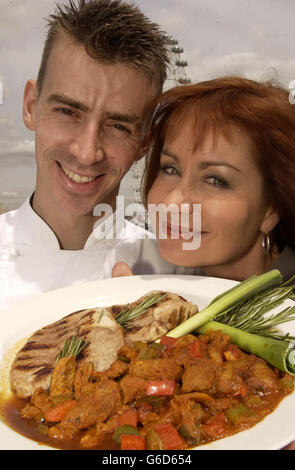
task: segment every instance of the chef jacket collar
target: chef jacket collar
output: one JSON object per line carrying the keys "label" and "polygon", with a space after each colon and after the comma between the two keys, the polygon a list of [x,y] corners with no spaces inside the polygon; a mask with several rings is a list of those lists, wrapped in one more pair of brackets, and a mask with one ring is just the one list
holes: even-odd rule
{"label": "chef jacket collar", "polygon": [[[17,211],[18,213],[13,225],[13,238],[15,242],[20,244],[49,249],[54,250],[60,250],[59,242],[54,232],[49,226],[32,208],[31,203],[33,195],[26,199]],[[113,215],[113,220],[102,220],[102,222],[96,222],[95,226],[97,230],[100,223],[105,223],[105,239],[100,240],[95,236],[95,232],[90,234],[85,244],[84,249],[88,249],[93,247],[98,244],[103,245],[110,245],[114,246],[120,238],[115,232],[115,239],[110,238],[116,221],[116,214]],[[124,224],[117,223],[120,233],[124,229]],[[9,223],[9,212],[7,215]]]}

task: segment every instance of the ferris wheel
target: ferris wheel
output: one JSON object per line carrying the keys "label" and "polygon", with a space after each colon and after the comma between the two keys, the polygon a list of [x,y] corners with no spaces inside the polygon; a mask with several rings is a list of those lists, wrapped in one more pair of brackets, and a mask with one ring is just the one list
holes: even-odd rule
{"label": "ferris wheel", "polygon": [[[179,44],[178,40],[171,35],[165,34],[164,36],[169,56],[170,65],[167,77],[163,87],[164,91],[176,86],[191,84],[191,81],[187,73],[188,62],[183,57],[184,49]],[[132,165],[132,180],[134,197],[137,208],[136,216],[130,219],[135,223],[148,228],[147,217],[141,198],[141,183],[145,165],[145,156],[142,159]]]}

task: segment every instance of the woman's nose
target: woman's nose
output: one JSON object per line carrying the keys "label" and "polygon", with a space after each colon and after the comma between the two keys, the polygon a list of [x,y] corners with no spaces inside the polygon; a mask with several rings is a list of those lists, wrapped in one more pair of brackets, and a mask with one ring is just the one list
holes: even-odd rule
{"label": "woman's nose", "polygon": [[192,192],[189,188],[184,185],[179,185],[167,194],[163,202],[166,206],[171,205],[177,206],[180,211],[182,207],[186,206],[186,211],[188,208],[191,213],[193,202],[194,204]]}

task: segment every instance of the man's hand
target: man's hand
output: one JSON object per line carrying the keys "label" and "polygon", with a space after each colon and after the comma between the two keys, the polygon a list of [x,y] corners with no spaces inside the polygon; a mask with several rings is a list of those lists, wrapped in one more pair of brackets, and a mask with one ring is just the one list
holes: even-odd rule
{"label": "man's hand", "polygon": [[124,262],[118,262],[113,266],[112,273],[112,278],[119,277],[128,276],[132,276],[133,274],[133,273],[128,264]]}

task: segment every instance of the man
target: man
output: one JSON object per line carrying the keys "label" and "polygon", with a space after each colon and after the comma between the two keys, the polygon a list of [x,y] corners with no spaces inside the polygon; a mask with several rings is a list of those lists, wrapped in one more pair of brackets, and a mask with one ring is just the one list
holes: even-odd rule
{"label": "man", "polygon": [[149,104],[161,90],[166,74],[168,57],[162,32],[135,7],[118,0],[80,0],[77,5],[71,0],[67,5],[59,6],[49,20],[49,28],[37,81],[29,80],[24,88],[23,117],[26,127],[35,133],[37,175],[35,192],[19,209],[0,216],[0,308],[2,309],[27,296],[76,283],[110,277],[113,265],[118,261],[126,261],[135,273],[140,265],[140,272],[172,272],[172,267],[158,257],[150,241],[138,240],[138,230],[131,224],[124,223],[124,241],[117,232],[115,239],[98,240],[92,230],[100,217],[93,212],[97,204],[108,204],[114,211],[121,180],[133,163],[144,155],[143,138]]}

